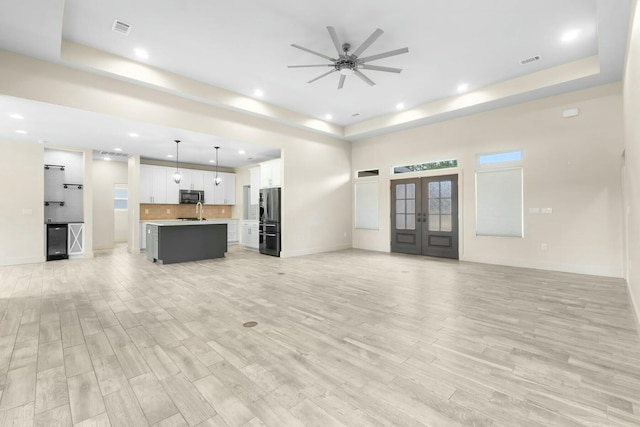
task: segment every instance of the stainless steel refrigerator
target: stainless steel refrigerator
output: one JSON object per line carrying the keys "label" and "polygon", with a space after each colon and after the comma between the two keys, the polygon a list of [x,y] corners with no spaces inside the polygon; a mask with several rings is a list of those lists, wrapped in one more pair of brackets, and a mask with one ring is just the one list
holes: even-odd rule
{"label": "stainless steel refrigerator", "polygon": [[259,222],[260,232],[259,247],[260,253],[275,256],[280,256],[281,240],[281,188],[268,188],[260,190],[259,207],[260,205],[259,216]]}

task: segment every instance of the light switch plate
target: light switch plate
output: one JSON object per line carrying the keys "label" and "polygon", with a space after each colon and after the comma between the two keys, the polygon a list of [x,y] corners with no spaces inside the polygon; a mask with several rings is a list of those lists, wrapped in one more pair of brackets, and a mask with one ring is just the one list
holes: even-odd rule
{"label": "light switch plate", "polygon": [[542,208],[542,214],[551,214],[553,213],[553,209],[551,208]]}
{"label": "light switch plate", "polygon": [[540,212],[540,208],[529,208],[529,213],[532,214],[539,214]]}

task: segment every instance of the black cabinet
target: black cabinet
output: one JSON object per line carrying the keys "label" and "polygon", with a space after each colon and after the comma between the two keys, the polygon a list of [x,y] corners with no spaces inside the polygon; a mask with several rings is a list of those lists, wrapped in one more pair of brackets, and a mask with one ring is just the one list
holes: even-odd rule
{"label": "black cabinet", "polygon": [[68,259],[68,224],[47,224],[47,261],[63,259]]}

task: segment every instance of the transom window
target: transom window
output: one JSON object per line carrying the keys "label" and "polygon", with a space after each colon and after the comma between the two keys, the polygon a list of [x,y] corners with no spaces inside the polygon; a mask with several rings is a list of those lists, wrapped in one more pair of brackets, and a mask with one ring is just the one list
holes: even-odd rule
{"label": "transom window", "polygon": [[449,159],[451,160],[436,161],[417,164],[401,166],[397,166],[393,167],[393,173],[394,175],[406,173],[434,170],[452,168],[456,168],[458,165],[457,159]]}

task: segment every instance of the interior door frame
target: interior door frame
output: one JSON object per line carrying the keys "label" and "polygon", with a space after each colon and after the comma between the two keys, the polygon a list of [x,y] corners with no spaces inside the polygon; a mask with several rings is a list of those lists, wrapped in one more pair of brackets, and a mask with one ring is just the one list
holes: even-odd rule
{"label": "interior door frame", "polygon": [[[463,187],[464,181],[464,174],[462,169],[457,168],[442,169],[426,172],[410,173],[395,175],[391,172],[389,188],[391,189],[395,181],[409,179],[435,178],[450,175],[457,175],[458,205],[458,260],[464,252],[464,228],[463,207],[464,191]],[[392,216],[394,208],[391,204],[391,193],[389,193],[389,236],[390,240],[394,222]],[[390,241],[389,249],[392,253],[392,246]]]}

